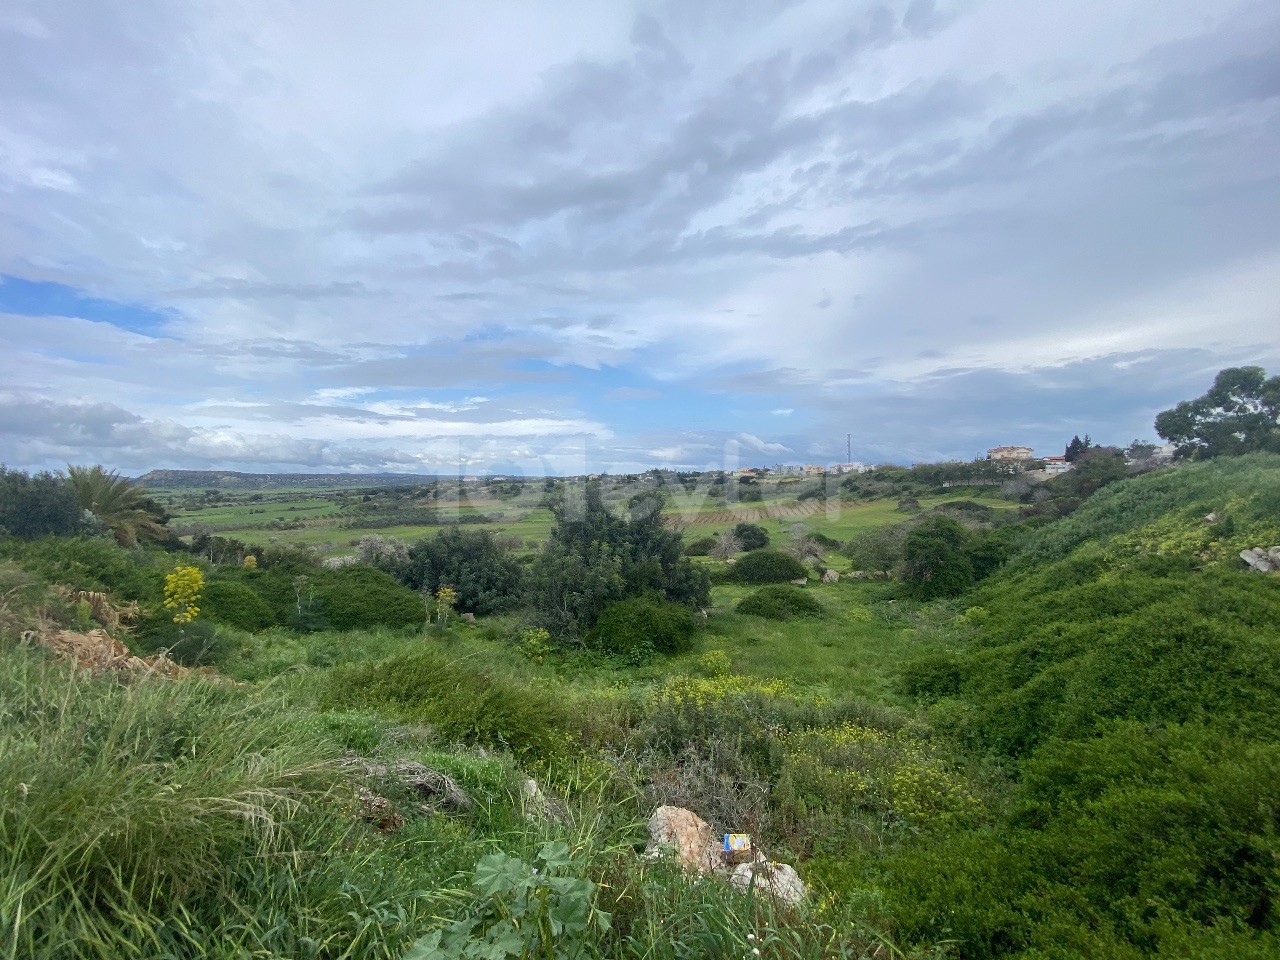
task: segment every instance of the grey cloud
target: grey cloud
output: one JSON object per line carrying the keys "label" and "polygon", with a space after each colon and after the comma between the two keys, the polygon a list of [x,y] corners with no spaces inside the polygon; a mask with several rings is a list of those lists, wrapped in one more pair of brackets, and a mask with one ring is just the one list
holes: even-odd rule
{"label": "grey cloud", "polygon": [[334,281],[327,283],[281,283],[243,280],[236,278],[220,278],[196,285],[172,291],[168,294],[176,299],[225,298],[293,298],[301,300],[317,300],[330,298],[365,297],[371,292],[363,283],[356,281]]}

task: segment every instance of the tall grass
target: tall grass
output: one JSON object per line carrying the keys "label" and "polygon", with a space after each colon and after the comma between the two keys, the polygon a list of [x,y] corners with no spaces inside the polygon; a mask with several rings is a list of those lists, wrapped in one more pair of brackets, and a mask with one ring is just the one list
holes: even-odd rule
{"label": "tall grass", "polygon": [[26,651],[7,649],[0,658],[0,926],[0,956],[7,960],[160,956],[243,956],[338,957],[393,956],[399,930],[414,916],[413,885],[363,839],[363,828],[341,803],[350,797],[332,762],[337,748],[304,732],[270,699],[197,679],[176,683],[148,680],[132,684],[73,672]]}

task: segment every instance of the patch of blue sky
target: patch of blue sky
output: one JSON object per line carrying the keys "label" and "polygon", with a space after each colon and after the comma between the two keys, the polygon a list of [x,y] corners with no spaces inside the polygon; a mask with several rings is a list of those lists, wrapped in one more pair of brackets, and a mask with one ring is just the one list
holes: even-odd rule
{"label": "patch of blue sky", "polygon": [[163,336],[163,329],[177,317],[174,311],[93,297],[74,287],[50,281],[36,281],[8,275],[0,275],[0,312],[32,317],[62,316],[107,323],[124,330],[151,336]]}

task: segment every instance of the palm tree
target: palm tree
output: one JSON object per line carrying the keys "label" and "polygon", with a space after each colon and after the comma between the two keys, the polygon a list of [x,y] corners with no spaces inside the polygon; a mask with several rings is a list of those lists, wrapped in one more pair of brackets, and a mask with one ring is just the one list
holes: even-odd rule
{"label": "palm tree", "polygon": [[140,536],[161,541],[167,536],[163,525],[164,517],[149,498],[145,489],[134,485],[114,471],[106,472],[101,465],[86,467],[67,465],[68,482],[83,509],[92,513],[104,527],[111,531],[122,546],[137,547]]}

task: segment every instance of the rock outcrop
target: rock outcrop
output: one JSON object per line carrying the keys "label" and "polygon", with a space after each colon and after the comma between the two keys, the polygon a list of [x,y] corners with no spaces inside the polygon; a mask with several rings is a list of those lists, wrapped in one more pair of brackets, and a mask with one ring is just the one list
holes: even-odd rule
{"label": "rock outcrop", "polygon": [[807,888],[791,865],[771,861],[758,851],[751,852],[748,862],[736,862],[725,855],[714,837],[711,826],[690,810],[665,804],[657,808],[649,819],[648,828],[650,838],[645,856],[656,857],[668,851],[685,869],[703,876],[713,876],[726,881],[742,890],[773,898],[779,902],[794,906],[807,896]]}
{"label": "rock outcrop", "polygon": [[1274,546],[1269,549],[1259,547],[1243,550],[1239,555],[1242,560],[1247,563],[1253,571],[1266,573],[1280,571],[1280,546]]}
{"label": "rock outcrop", "polygon": [[840,578],[840,574],[835,570],[829,569],[824,572],[822,578],[822,582],[827,584],[839,582]]}
{"label": "rock outcrop", "polygon": [[657,808],[648,821],[649,842],[646,851],[646,856],[657,856],[668,850],[682,866],[703,875],[712,873],[719,865],[719,857],[710,825],[691,811],[679,807],[664,805]]}
{"label": "rock outcrop", "polygon": [[728,881],[736,887],[745,891],[750,890],[756,894],[768,896],[788,905],[794,906],[802,902],[807,895],[807,888],[793,867],[787,864],[772,862],[762,857],[753,862],[740,864],[734,868]]}
{"label": "rock outcrop", "polygon": [[[475,806],[469,795],[448,775],[417,762],[405,760],[383,763],[374,761],[349,753],[340,764],[345,768],[356,770],[381,789],[394,794],[407,793],[419,800],[416,813],[425,814],[443,810],[456,813],[466,813]],[[362,818],[384,832],[393,832],[404,825],[404,817],[391,799],[365,786],[358,786],[356,795]]]}

